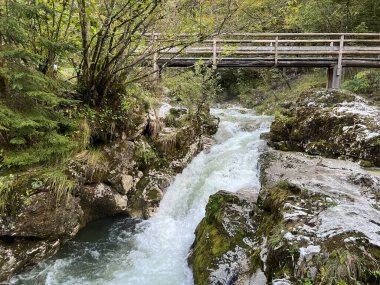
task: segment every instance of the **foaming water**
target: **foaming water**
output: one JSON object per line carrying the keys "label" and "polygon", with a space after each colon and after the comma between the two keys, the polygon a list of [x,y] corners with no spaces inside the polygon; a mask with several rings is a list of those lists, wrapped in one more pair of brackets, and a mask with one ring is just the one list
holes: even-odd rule
{"label": "foaming water", "polygon": [[31,272],[19,276],[11,282],[18,284],[70,284],[149,285],[194,285],[192,273],[187,263],[187,259],[194,236],[194,230],[205,214],[205,208],[209,196],[220,190],[235,192],[241,189],[251,189],[258,192],[259,184],[257,161],[264,144],[260,139],[260,134],[268,130],[271,118],[254,115],[245,109],[213,109],[213,113],[221,118],[219,130],[215,137],[217,143],[207,152],[200,153],[176,179],[167,190],[156,215],[149,220],[137,224],[129,219],[121,219],[104,231],[106,236],[97,240],[81,242],[77,240],[69,243],[66,247],[65,252],[42,264]]}

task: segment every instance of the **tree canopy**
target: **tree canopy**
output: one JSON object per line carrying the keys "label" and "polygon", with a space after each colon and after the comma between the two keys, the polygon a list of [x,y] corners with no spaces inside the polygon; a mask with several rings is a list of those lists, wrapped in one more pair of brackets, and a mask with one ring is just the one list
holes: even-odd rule
{"label": "tree canopy", "polygon": [[[7,160],[0,157],[0,162],[9,166],[42,162],[58,155],[64,155],[78,148],[78,138],[83,132],[77,130],[84,120],[95,120],[107,125],[118,124],[122,118],[129,118],[135,97],[146,98],[152,88],[152,60],[155,52],[168,47],[184,48],[192,42],[204,39],[209,35],[226,32],[380,32],[380,0],[207,0],[24,0],[2,0],[0,5],[0,148],[3,153],[11,152],[19,154]],[[167,40],[159,43],[154,40],[154,33],[166,33]],[[176,39],[171,36],[180,34],[190,34],[195,35]],[[204,82],[204,72],[197,71],[202,78],[198,82]],[[30,153],[36,146],[40,155]],[[187,72],[183,78],[193,78]]]}

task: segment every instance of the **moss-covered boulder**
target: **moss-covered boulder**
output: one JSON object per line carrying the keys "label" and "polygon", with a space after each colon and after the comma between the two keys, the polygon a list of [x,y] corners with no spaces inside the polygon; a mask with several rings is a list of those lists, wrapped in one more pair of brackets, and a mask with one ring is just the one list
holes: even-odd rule
{"label": "moss-covered boulder", "polygon": [[285,115],[278,116],[272,125],[270,139],[271,145],[277,149],[281,150],[304,151],[313,155],[320,155],[328,157],[341,157],[361,161],[367,165],[371,165],[380,166],[380,111],[374,107],[368,106],[363,99],[350,93],[335,90],[331,91],[314,91],[305,92],[301,95],[292,111]]}
{"label": "moss-covered boulder", "polygon": [[164,194],[165,189],[169,186],[174,177],[173,172],[162,170],[163,171],[151,170],[138,182],[135,189],[128,195],[130,200],[129,199],[128,211],[129,215],[133,217],[142,218],[140,217],[147,219],[155,213]]}
{"label": "moss-covered boulder", "polygon": [[252,194],[254,191],[248,194],[237,194],[221,191],[210,197],[206,209],[206,215],[196,229],[196,238],[193,244],[191,256],[189,258],[189,262],[192,268],[194,275],[195,284],[199,285],[216,284],[244,284],[248,281],[258,265],[257,245],[255,241],[255,234],[256,226],[254,223],[255,203],[256,197]]}
{"label": "moss-covered boulder", "polygon": [[262,210],[258,227],[257,234],[262,240],[262,245],[264,254],[262,260],[265,274],[268,281],[281,280],[285,279],[295,284],[379,284],[380,256],[380,218],[379,198],[380,188],[380,179],[351,162],[339,160],[312,157],[305,154],[274,151],[270,151],[262,156],[261,163],[261,173],[262,187],[258,201],[258,208]]}
{"label": "moss-covered boulder", "polygon": [[380,188],[380,178],[365,170],[354,162],[311,156],[304,153],[270,150],[263,154],[260,159],[261,177],[261,188],[259,192],[251,191],[249,195],[220,192],[210,197],[206,210],[206,215],[196,229],[196,235],[189,261],[193,271],[196,285],[222,284],[237,285],[249,284],[262,285],[303,285],[307,284],[324,285],[335,285],[380,284]]}

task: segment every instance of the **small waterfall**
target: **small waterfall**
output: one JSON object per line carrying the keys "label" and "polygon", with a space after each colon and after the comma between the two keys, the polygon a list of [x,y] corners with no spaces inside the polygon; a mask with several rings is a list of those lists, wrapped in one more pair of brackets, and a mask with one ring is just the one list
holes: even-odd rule
{"label": "small waterfall", "polygon": [[62,256],[58,255],[52,259],[45,262],[31,272],[19,276],[12,281],[16,284],[71,284],[91,285],[95,284],[124,285],[193,285],[192,273],[187,263],[187,259],[194,236],[194,230],[205,214],[205,209],[209,196],[220,190],[235,192],[242,189],[251,189],[258,192],[259,186],[259,175],[257,167],[257,160],[265,144],[260,138],[260,134],[268,130],[271,117],[256,116],[245,109],[231,108],[229,109],[212,109],[213,114],[221,118],[220,128],[215,137],[217,143],[207,152],[200,153],[176,179],[167,190],[156,215],[149,220],[136,224],[131,223],[131,219],[122,219],[116,222],[106,230],[107,236],[99,240],[82,242],[77,240],[69,243],[66,247],[69,252]]}

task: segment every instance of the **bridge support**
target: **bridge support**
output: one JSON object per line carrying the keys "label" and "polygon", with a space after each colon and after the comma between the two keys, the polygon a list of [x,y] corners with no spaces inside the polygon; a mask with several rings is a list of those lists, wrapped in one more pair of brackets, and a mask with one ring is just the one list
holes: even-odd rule
{"label": "bridge support", "polygon": [[340,89],[342,80],[342,73],[337,64],[333,67],[329,67],[327,71],[327,75],[328,79],[327,88],[330,89]]}

